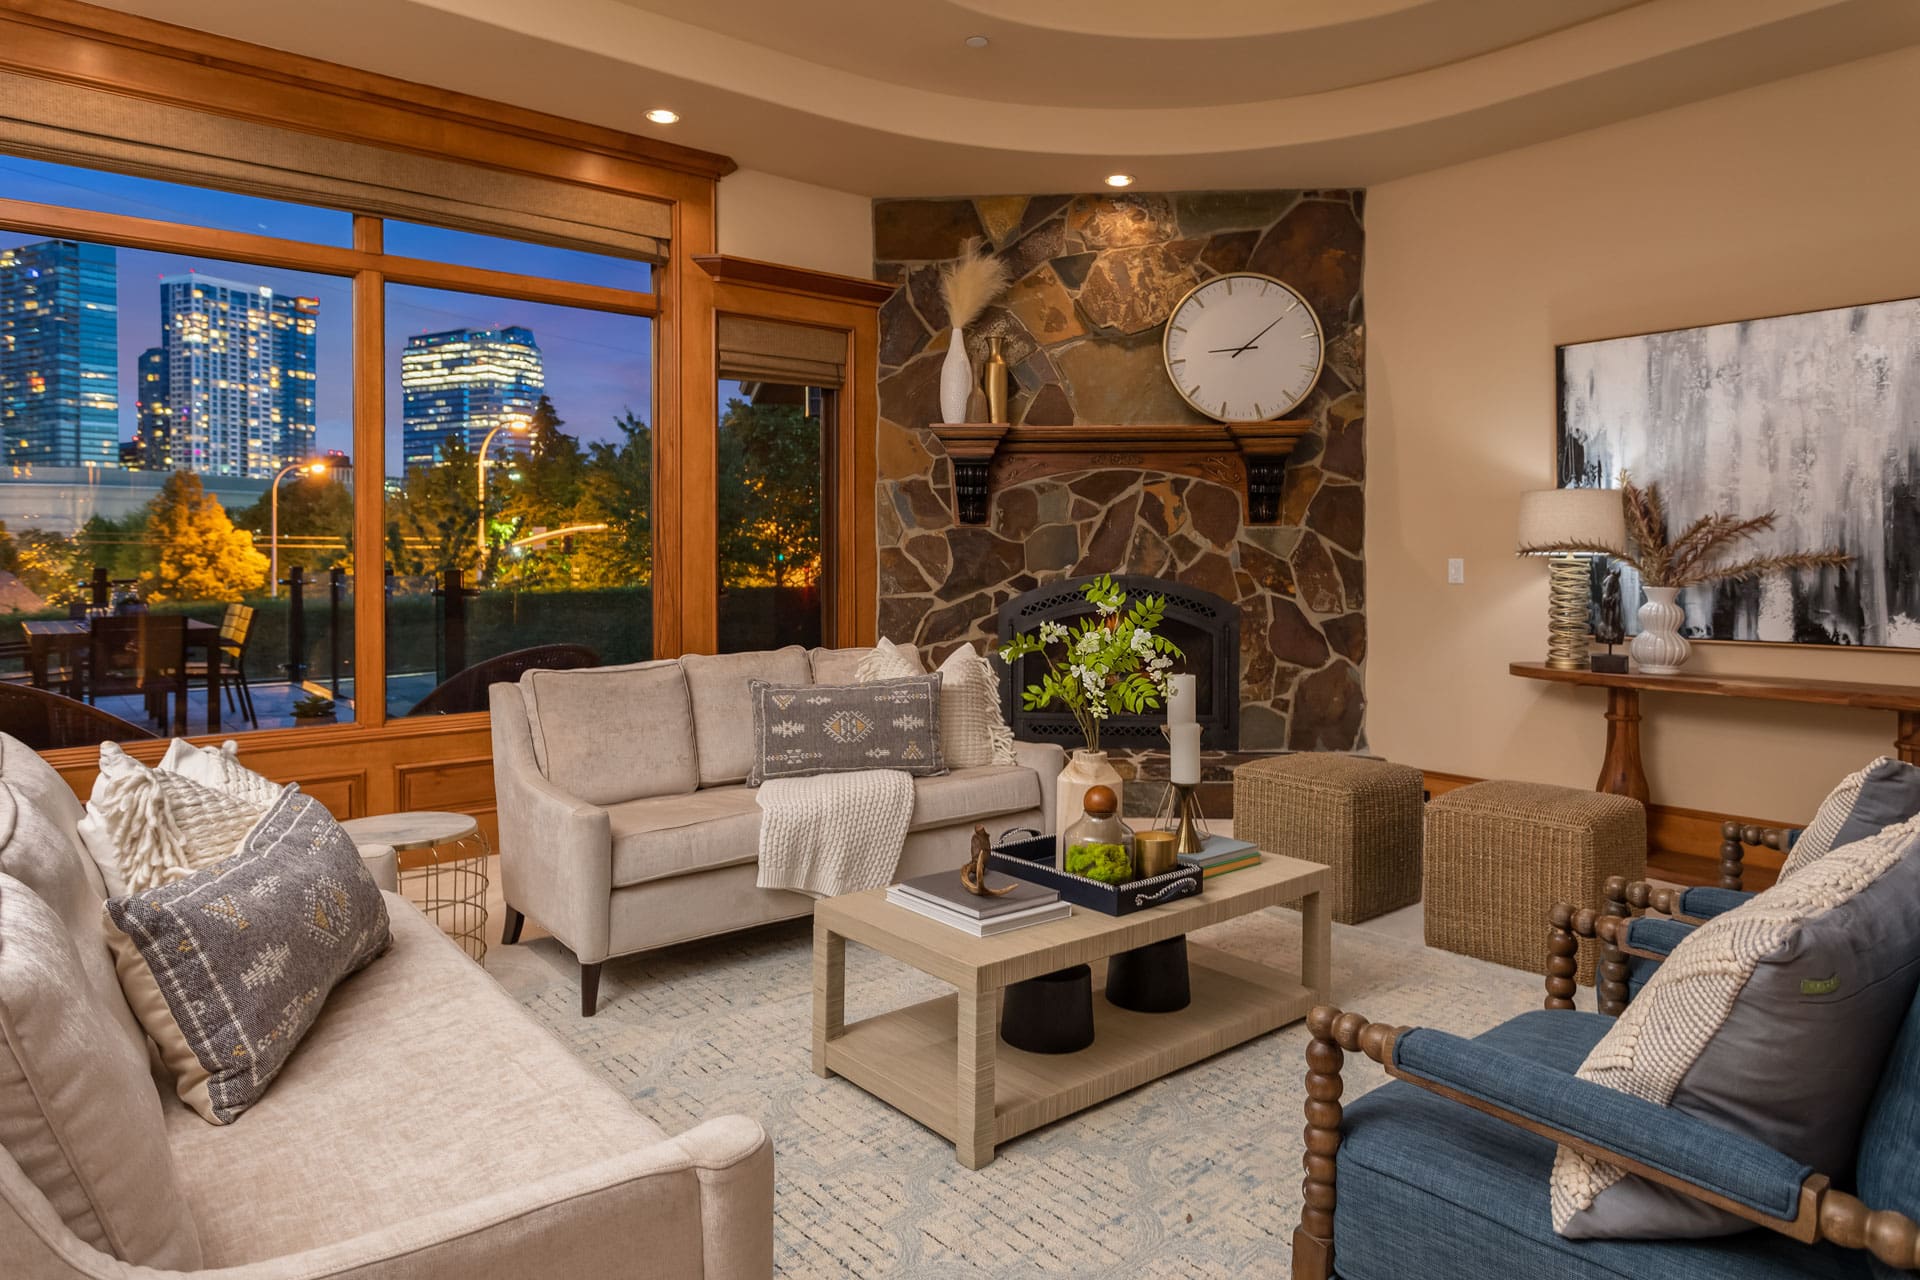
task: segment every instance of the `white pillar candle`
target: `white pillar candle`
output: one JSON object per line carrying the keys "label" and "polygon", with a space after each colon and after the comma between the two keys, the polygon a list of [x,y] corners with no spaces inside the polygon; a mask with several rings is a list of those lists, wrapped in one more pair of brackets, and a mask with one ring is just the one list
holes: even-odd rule
{"label": "white pillar candle", "polygon": [[1168,724],[1172,726],[1197,724],[1197,677],[1191,674],[1177,674],[1170,677],[1168,703]]}
{"label": "white pillar candle", "polygon": [[1200,778],[1201,727],[1196,723],[1170,725],[1170,778],[1173,784],[1191,786],[1198,785]]}

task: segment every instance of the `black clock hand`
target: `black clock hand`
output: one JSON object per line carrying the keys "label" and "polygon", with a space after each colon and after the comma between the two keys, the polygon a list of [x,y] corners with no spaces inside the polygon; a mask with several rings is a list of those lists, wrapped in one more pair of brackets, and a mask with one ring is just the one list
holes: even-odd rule
{"label": "black clock hand", "polygon": [[1284,314],[1277,317],[1260,331],[1247,343],[1235,350],[1230,358],[1237,358],[1238,354],[1247,350],[1254,349],[1254,345],[1269,331],[1279,323],[1280,319],[1284,318]]}

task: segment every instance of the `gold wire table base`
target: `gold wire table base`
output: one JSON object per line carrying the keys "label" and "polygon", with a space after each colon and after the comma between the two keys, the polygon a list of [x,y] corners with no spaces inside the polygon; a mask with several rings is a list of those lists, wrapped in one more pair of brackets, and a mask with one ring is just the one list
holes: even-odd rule
{"label": "gold wire table base", "polygon": [[470,815],[444,812],[414,812],[353,819],[342,824],[357,844],[385,844],[395,849],[399,866],[397,877],[399,891],[477,962],[486,955],[488,860],[493,850],[484,832]]}

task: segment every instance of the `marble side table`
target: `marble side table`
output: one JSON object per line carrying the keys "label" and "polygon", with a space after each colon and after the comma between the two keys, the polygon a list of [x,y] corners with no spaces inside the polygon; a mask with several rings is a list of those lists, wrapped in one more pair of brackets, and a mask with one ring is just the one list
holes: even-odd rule
{"label": "marble side table", "polygon": [[486,953],[487,895],[489,880],[486,861],[493,850],[474,817],[457,812],[415,811],[351,819],[341,824],[358,846],[387,845],[398,854],[400,890],[478,962]]}

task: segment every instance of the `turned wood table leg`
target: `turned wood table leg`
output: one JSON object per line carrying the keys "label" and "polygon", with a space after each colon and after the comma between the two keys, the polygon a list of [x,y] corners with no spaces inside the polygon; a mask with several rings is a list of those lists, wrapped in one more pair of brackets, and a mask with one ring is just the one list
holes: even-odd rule
{"label": "turned wood table leg", "polygon": [[1897,730],[1895,744],[1898,757],[1903,763],[1920,764],[1920,712],[1902,711],[1897,713]]}
{"label": "turned wood table leg", "polygon": [[1624,795],[1647,804],[1650,794],[1641,754],[1639,692],[1633,689],[1609,687],[1606,712],[1607,730],[1605,757],[1595,789],[1601,792]]}

